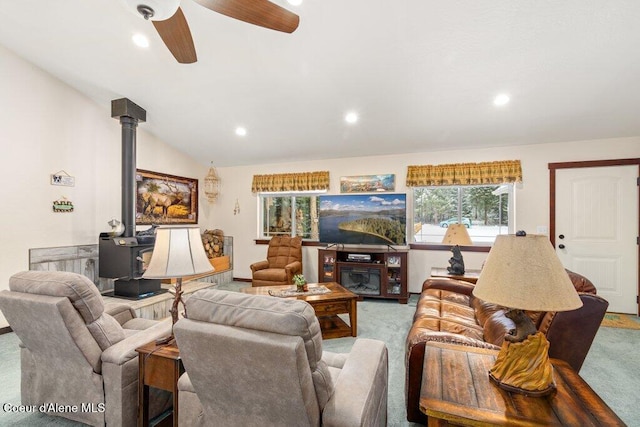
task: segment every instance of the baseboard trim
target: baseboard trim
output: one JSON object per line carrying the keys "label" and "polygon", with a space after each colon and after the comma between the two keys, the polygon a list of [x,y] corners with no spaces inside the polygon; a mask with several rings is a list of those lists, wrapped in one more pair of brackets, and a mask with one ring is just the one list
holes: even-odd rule
{"label": "baseboard trim", "polygon": [[0,328],[0,335],[1,335],[13,332],[12,328],[9,326],[5,327]]}
{"label": "baseboard trim", "polygon": [[248,282],[248,283],[252,282],[252,279],[246,278],[241,278],[233,277],[233,281],[244,282]]}

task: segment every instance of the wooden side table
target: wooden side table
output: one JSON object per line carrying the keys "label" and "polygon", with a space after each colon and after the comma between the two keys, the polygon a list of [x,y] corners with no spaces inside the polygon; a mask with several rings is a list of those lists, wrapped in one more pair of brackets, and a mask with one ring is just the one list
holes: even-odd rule
{"label": "wooden side table", "polygon": [[181,360],[179,351],[174,340],[171,344],[163,345],[157,345],[153,342],[144,345],[136,349],[139,354],[139,370],[138,393],[139,398],[138,423],[138,427],[145,427],[149,425],[149,387],[152,387],[172,392],[173,394],[173,409],[172,414],[174,427],[178,427],[178,392],[177,385],[180,375],[185,371]]}
{"label": "wooden side table", "polygon": [[440,277],[451,278],[466,281],[475,284],[479,277],[481,270],[471,269],[466,269],[464,275],[453,275],[448,272],[447,268],[438,268],[434,267],[431,271],[431,277]]}
{"label": "wooden side table", "polygon": [[428,426],[447,426],[451,424],[466,426],[491,425],[510,426],[625,426],[623,422],[573,369],[564,361],[551,358],[557,389],[556,393],[545,397],[528,397],[520,394],[508,392],[498,387],[489,380],[488,371],[493,365],[499,351],[469,347],[432,343],[428,343],[425,347],[424,370],[420,401],[420,410],[428,416]]}

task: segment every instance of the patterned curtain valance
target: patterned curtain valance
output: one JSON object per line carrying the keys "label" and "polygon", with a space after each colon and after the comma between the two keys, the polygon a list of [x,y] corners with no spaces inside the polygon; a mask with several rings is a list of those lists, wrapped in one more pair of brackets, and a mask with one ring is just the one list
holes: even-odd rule
{"label": "patterned curtain valance", "polygon": [[512,160],[510,161],[501,161],[474,163],[466,163],[435,165],[420,165],[408,166],[406,185],[410,187],[427,186],[468,185],[495,184],[522,182],[522,172],[520,160]]}
{"label": "patterned curtain valance", "polygon": [[317,171],[313,172],[289,173],[280,174],[253,175],[252,190],[253,193],[264,192],[283,192],[302,191],[325,190],[329,189],[329,171]]}

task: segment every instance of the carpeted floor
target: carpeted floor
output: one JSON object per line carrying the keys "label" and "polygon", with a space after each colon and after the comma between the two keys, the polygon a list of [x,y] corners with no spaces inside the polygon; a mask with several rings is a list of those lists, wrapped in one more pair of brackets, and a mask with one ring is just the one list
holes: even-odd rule
{"label": "carpeted floor", "polygon": [[612,313],[606,313],[604,318],[600,326],[607,327],[633,329],[640,330],[640,317],[626,314]]}
{"label": "carpeted floor", "polygon": [[[599,330],[580,374],[614,411],[630,426],[640,426],[640,412],[637,407],[637,386],[640,382],[640,330],[606,327]],[[390,427],[415,425],[406,421],[404,405],[404,342],[414,313],[417,296],[413,295],[405,305],[392,301],[369,299],[358,303],[358,337],[379,339],[385,342],[389,351],[389,388],[388,423]],[[0,335],[0,377],[2,385],[0,389],[0,404],[9,403],[20,404],[20,367],[17,336],[11,334]],[[80,425],[60,418],[37,414],[5,413],[0,405],[0,425],[5,426],[13,425],[34,427],[47,426],[75,426]],[[356,338],[341,338],[323,341],[324,350],[338,352],[348,352]],[[245,283],[236,282],[219,288],[235,290],[249,285]]]}

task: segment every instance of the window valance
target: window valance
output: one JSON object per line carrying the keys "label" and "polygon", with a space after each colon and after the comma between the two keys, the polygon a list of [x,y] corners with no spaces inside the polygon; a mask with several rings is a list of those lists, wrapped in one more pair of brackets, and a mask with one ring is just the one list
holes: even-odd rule
{"label": "window valance", "polygon": [[252,183],[252,193],[265,192],[286,192],[301,191],[328,190],[330,184],[328,171],[315,171],[313,172],[289,173],[280,174],[254,175]]}
{"label": "window valance", "polygon": [[520,160],[511,160],[509,161],[501,161],[474,163],[442,164],[443,165],[420,165],[408,166],[406,185],[410,187],[425,186],[468,185],[495,184],[522,182],[522,172]]}

